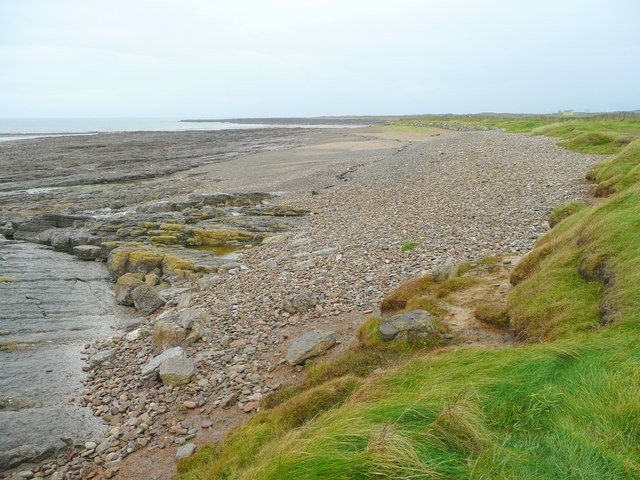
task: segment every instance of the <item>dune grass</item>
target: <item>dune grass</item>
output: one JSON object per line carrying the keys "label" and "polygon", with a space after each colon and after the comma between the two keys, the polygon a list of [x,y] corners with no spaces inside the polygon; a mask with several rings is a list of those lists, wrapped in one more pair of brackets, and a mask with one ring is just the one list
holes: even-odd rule
{"label": "dune grass", "polygon": [[[360,344],[335,365],[310,367],[307,383],[262,411],[217,446],[206,448],[179,466],[181,479],[471,479],[640,479],[640,182],[632,178],[617,181],[609,196],[592,206],[569,205],[559,208],[554,227],[514,270],[506,314],[522,341],[516,346],[500,349],[464,348],[386,350],[376,335],[376,319],[370,319],[360,330]],[[458,280],[440,285],[428,276],[407,282],[386,299],[390,311],[406,308],[419,300],[428,305],[459,287]],[[610,180],[606,170],[631,173],[640,160],[635,140],[620,148],[617,155],[598,166],[592,180],[599,182]],[[588,125],[582,131],[602,132],[602,125]],[[626,124],[616,127],[622,135],[632,129]],[[595,152],[602,136],[591,136]],[[485,314],[499,318],[502,313],[486,309]],[[566,125],[562,136],[576,133]]]}

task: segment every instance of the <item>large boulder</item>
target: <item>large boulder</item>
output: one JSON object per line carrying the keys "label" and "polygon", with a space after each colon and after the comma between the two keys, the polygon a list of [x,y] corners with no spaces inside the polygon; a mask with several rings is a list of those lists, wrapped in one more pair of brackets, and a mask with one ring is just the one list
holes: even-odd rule
{"label": "large boulder", "polygon": [[48,243],[56,250],[69,253],[73,253],[74,247],[82,245],[98,245],[105,239],[94,236],[86,229],[66,228],[64,229],[57,229],[52,232]]}
{"label": "large boulder", "polygon": [[160,251],[156,249],[151,249],[139,248],[141,249],[123,247],[114,249],[109,252],[106,266],[114,278],[118,278],[126,273],[139,273],[144,274],[161,272],[162,264],[165,255]]}
{"label": "large boulder", "polygon": [[315,330],[306,333],[292,343],[285,357],[286,361],[291,365],[296,365],[303,364],[307,359],[321,355],[331,348],[336,342],[336,338],[332,332],[323,330]]}
{"label": "large boulder", "polygon": [[186,338],[186,329],[181,326],[171,315],[169,317],[160,319],[155,323],[152,338],[152,344],[155,352],[161,352],[167,349],[180,345]]}
{"label": "large boulder", "polygon": [[114,287],[114,291],[116,298],[116,302],[119,304],[129,306],[134,306],[134,302],[131,293],[138,287],[144,284],[142,279],[142,275],[138,274],[127,273],[119,277]]}
{"label": "large boulder", "polygon": [[194,362],[190,359],[184,356],[177,356],[168,359],[161,364],[159,370],[159,375],[164,385],[180,385],[189,383],[196,374]]}
{"label": "large boulder", "polygon": [[183,346],[187,346],[192,344],[201,339],[205,335],[210,318],[206,311],[200,308],[188,308],[179,312],[179,324],[186,329],[187,335],[185,339],[182,343]]}
{"label": "large boulder", "polygon": [[158,309],[166,304],[166,300],[152,287],[144,283],[136,288],[130,293],[135,307],[142,315],[149,315],[153,313]]}
{"label": "large boulder", "polygon": [[312,309],[318,304],[318,300],[314,293],[309,291],[303,291],[296,294],[289,295],[282,300],[282,309],[290,314],[302,313]]}
{"label": "large boulder", "polygon": [[168,312],[159,317],[154,326],[152,342],[155,351],[159,352],[178,345],[183,346],[187,346],[192,344],[199,340],[205,334],[209,318],[208,314],[202,308],[190,308],[177,312]]}
{"label": "large boulder", "polygon": [[80,245],[73,247],[73,254],[79,259],[88,261],[95,260],[99,258],[102,250],[100,246],[92,245]]}
{"label": "large boulder", "polygon": [[432,321],[432,317],[429,312],[422,310],[415,310],[394,315],[381,325],[379,329],[384,341],[388,342],[393,340],[408,341],[414,341],[423,340],[435,334],[435,327]]}
{"label": "large boulder", "polygon": [[159,374],[159,370],[161,365],[167,360],[173,358],[184,357],[184,350],[180,347],[175,347],[165,351],[159,355],[154,357],[142,368],[141,372],[141,376],[148,379],[155,379]]}

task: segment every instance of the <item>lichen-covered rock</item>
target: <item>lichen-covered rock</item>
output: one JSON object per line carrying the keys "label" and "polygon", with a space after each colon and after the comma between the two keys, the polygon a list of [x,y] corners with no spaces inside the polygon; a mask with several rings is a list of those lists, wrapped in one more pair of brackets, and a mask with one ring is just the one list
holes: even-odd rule
{"label": "lichen-covered rock", "polygon": [[145,274],[155,272],[159,272],[164,258],[163,252],[155,249],[135,248],[116,248],[110,252],[108,258],[106,266],[114,278],[118,278],[126,273],[138,273]]}
{"label": "lichen-covered rock", "polygon": [[107,261],[106,266],[109,271],[114,278],[119,278],[127,272],[128,259],[130,250],[126,249],[121,249],[117,248],[110,251]]}
{"label": "lichen-covered rock", "polygon": [[393,340],[410,341],[423,340],[435,334],[435,327],[430,313],[423,310],[414,310],[395,315],[390,318],[381,325],[379,329],[384,341],[388,342]]}
{"label": "lichen-covered rock", "polygon": [[144,283],[132,290],[131,295],[135,308],[143,315],[150,315],[158,309],[166,304],[166,300],[152,287]]}
{"label": "lichen-covered rock", "polygon": [[121,305],[134,306],[134,301],[132,297],[132,291],[144,283],[142,280],[142,275],[138,274],[127,273],[119,277],[114,287],[114,291],[116,298],[116,302]]}
{"label": "lichen-covered rock", "polygon": [[323,354],[337,343],[333,332],[322,330],[315,330],[306,333],[292,343],[285,357],[286,361],[291,365],[297,365],[302,364],[306,360]]}

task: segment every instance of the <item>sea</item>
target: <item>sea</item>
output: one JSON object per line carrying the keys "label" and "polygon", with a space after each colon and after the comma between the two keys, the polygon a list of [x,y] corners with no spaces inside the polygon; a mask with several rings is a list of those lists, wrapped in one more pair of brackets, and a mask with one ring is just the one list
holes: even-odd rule
{"label": "sea", "polygon": [[185,120],[174,118],[0,118],[0,141],[9,141],[52,136],[71,135],[87,135],[108,132],[123,132],[146,131],[154,132],[169,131],[218,130],[264,128],[331,128],[360,127],[365,126],[365,122],[336,119],[328,120],[319,119],[289,118],[218,120]]}

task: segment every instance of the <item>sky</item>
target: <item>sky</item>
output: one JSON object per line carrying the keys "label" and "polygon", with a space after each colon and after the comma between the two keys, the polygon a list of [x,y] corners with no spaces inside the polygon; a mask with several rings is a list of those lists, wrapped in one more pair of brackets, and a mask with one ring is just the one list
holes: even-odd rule
{"label": "sky", "polygon": [[433,113],[478,113],[483,112],[548,113],[571,109],[590,112],[640,109],[640,1],[634,0],[106,0],[0,0],[0,118],[53,117],[149,117],[212,118],[344,115],[407,115]]}

